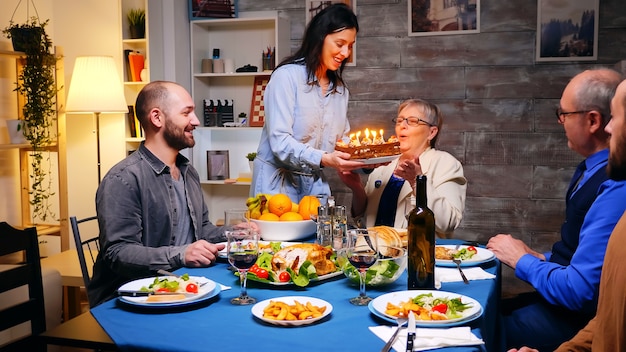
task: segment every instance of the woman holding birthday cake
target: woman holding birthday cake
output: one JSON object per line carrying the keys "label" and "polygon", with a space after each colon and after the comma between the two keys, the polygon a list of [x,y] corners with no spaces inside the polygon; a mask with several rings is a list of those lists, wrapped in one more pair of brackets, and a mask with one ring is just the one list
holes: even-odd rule
{"label": "woman holding birthday cake", "polygon": [[401,156],[389,164],[375,169],[369,176],[366,185],[363,186],[359,175],[351,172],[341,172],[341,178],[353,192],[352,207],[352,216],[356,219],[366,217],[361,227],[368,227],[384,225],[399,228],[407,228],[406,216],[413,207],[411,197],[414,193],[416,175],[427,175],[427,193],[428,207],[434,212],[437,236],[449,239],[462,220],[465,204],[467,181],[464,176],[462,164],[449,153],[434,149],[444,118],[436,105],[420,99],[409,99],[400,104],[397,117],[393,119],[395,126],[395,133],[400,145]]}
{"label": "woman holding birthday cake", "polygon": [[350,129],[347,117],[349,93],[342,78],[342,72],[351,54],[358,30],[357,18],[349,7],[342,3],[329,6],[318,13],[307,26],[301,46],[295,54],[283,60],[273,72],[264,94],[265,122],[253,167],[253,179],[250,191],[251,196],[262,193],[274,194],[281,193],[287,194],[293,202],[299,202],[304,195],[321,195],[326,197],[330,195],[330,188],[322,173],[322,167],[330,167],[344,172],[363,167],[364,163],[350,159],[349,154],[334,150],[335,142],[346,135]]}

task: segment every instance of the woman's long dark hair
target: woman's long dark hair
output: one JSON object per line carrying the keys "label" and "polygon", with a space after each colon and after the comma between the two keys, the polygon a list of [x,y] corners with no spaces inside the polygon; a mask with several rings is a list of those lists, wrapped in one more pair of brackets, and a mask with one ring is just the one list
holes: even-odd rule
{"label": "woman's long dark hair", "polygon": [[[306,28],[303,40],[301,46],[295,54],[286,58],[279,64],[277,68],[283,65],[295,63],[305,65],[307,72],[307,79],[309,83],[314,81],[316,71],[320,64],[320,58],[325,38],[329,34],[337,32],[341,30],[354,28],[358,32],[359,28],[357,18],[349,6],[343,3],[336,3],[324,9],[314,16]],[[328,70],[327,75],[333,87],[344,84],[341,74],[348,59],[346,57],[337,71]]]}

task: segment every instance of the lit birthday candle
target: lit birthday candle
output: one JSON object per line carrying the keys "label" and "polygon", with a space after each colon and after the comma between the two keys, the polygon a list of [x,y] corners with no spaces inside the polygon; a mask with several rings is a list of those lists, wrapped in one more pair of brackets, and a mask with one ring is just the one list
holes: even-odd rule
{"label": "lit birthday candle", "polygon": [[369,136],[370,134],[369,129],[366,128],[364,133],[365,135],[365,137],[361,140],[361,144],[364,145],[368,145],[372,144],[372,141]]}

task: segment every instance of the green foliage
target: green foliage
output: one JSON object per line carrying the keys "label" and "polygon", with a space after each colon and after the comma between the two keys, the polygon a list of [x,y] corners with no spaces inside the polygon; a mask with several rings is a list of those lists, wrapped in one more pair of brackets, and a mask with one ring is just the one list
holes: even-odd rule
{"label": "green foliage", "polygon": [[256,157],[257,153],[255,152],[251,152],[253,153],[248,153],[246,156],[246,157],[249,161],[253,161]]}
{"label": "green foliage", "polygon": [[[29,191],[31,198],[30,203],[33,207],[33,217],[45,221],[49,216],[56,217],[51,211],[49,199],[53,194],[50,190],[52,181],[47,176],[49,168],[49,153],[45,151],[46,147],[54,143],[54,139],[49,132],[56,117],[56,98],[57,90],[55,80],[55,74],[56,58],[50,51],[52,43],[44,28],[50,20],[40,23],[36,17],[32,17],[29,23],[21,24],[16,24],[12,21],[2,32],[9,38],[15,35],[15,28],[41,29],[33,32],[34,36],[28,38],[24,47],[25,56],[23,69],[19,74],[15,90],[26,99],[22,111],[25,123],[25,127],[22,132],[32,146],[31,161],[33,172],[30,176],[31,180],[31,187]],[[48,167],[42,164],[48,160]]]}
{"label": "green foliage", "polygon": [[128,12],[127,16],[128,22],[130,26],[145,26],[145,10],[143,9],[137,8],[139,9],[132,9]]}

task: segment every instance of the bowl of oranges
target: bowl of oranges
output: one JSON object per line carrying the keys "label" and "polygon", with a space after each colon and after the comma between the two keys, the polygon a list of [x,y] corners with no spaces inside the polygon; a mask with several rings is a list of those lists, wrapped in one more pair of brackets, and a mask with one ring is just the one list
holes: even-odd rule
{"label": "bowl of oranges", "polygon": [[316,196],[305,196],[297,203],[284,194],[279,193],[273,195],[261,194],[248,198],[246,204],[250,212],[251,221],[258,226],[262,240],[269,241],[292,241],[301,240],[311,236],[316,233],[317,229],[316,221],[311,220],[311,215],[315,216],[320,203]]}

